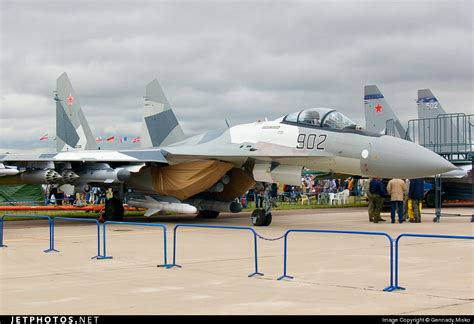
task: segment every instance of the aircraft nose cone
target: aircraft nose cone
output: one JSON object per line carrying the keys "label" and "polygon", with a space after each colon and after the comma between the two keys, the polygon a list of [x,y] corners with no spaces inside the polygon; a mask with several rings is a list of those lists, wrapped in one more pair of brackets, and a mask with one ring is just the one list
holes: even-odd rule
{"label": "aircraft nose cone", "polygon": [[[363,151],[361,163],[362,171],[369,175],[378,176],[386,178],[415,178],[428,177],[450,171],[456,169],[454,165],[437,154],[423,147],[411,142],[390,136],[382,136],[374,141],[371,148],[367,149],[368,153]],[[364,155],[368,156],[365,159]]]}
{"label": "aircraft nose cone", "polygon": [[439,155],[429,150],[426,150],[430,152],[430,158],[429,160],[425,162],[425,169],[430,170],[431,175],[441,174],[450,171],[455,170],[458,168],[455,166],[447,160]]}

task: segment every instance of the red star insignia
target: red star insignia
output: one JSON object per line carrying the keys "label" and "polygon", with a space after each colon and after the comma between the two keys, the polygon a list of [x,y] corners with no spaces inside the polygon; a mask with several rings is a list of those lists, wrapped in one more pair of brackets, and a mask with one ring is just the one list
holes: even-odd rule
{"label": "red star insignia", "polygon": [[73,99],[72,95],[69,95],[67,99],[68,101],[68,105],[71,106],[72,106],[73,101],[74,97]]}
{"label": "red star insignia", "polygon": [[381,113],[383,108],[383,106],[379,104],[378,103],[375,107],[375,112],[377,113]]}

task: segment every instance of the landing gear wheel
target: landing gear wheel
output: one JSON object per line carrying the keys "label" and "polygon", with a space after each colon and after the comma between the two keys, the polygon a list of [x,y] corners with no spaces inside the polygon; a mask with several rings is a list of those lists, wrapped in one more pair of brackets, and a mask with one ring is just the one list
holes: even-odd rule
{"label": "landing gear wheel", "polygon": [[252,212],[251,219],[254,226],[268,226],[271,224],[272,218],[272,213],[266,214],[264,209],[256,209]]}
{"label": "landing gear wheel", "polygon": [[266,221],[264,225],[265,226],[269,226],[271,224],[272,220],[272,214],[270,213],[266,215]]}
{"label": "landing gear wheel", "polygon": [[197,218],[206,219],[214,219],[218,217],[219,216],[219,212],[215,211],[203,210],[204,211],[199,211],[197,215]]}

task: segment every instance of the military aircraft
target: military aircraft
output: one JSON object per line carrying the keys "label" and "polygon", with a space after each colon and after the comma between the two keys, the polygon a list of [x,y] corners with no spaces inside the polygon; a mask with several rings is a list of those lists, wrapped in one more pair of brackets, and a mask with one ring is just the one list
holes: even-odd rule
{"label": "military aircraft", "polygon": [[69,79],[66,73],[62,73],[57,79],[54,100],[56,104],[56,152],[78,150],[93,150],[97,149],[96,142],[82,109],[79,99],[75,92]]}
{"label": "military aircraft", "polygon": [[[456,157],[466,157],[454,162],[459,169],[442,174],[442,200],[474,200],[474,190],[472,185],[474,180],[472,155],[474,146],[472,134],[473,126],[472,122],[474,115],[467,115],[460,113],[449,113],[445,111],[441,104],[430,89],[419,89],[417,101],[418,121],[413,130],[423,135],[419,137],[419,143],[424,146],[435,151],[439,154]],[[434,207],[435,203],[435,190],[431,189],[426,195],[427,206]]]}
{"label": "military aircraft", "polygon": [[[0,172],[0,183],[48,183],[73,186],[75,190],[87,190],[92,186],[109,186],[118,188],[122,191],[134,191],[129,194],[128,205],[148,208],[146,215],[151,215],[161,211],[171,211],[193,214],[199,212],[203,218],[215,218],[222,212],[239,212],[242,206],[234,200],[258,183],[282,183],[299,186],[303,167],[329,172],[366,176],[413,178],[427,176],[453,170],[454,166],[436,154],[414,143],[393,137],[366,131],[340,112],[330,108],[315,108],[303,109],[271,121],[260,121],[206,132],[199,135],[186,138],[158,82],[154,80],[147,88],[143,120],[146,147],[129,150],[84,150],[91,137],[78,147],[80,140],[86,138],[82,133],[75,137],[62,136],[62,141],[67,144],[67,151],[37,154],[0,154],[0,163],[4,164]],[[70,116],[80,107],[74,92],[58,89],[55,99],[57,106],[70,110]],[[271,207],[256,209],[252,214],[252,223],[257,226],[268,226],[271,222]],[[62,134],[73,134],[86,128],[71,123]],[[9,175],[11,169],[17,169],[19,174]]]}
{"label": "military aircraft", "polygon": [[[413,128],[408,131],[402,126],[398,118],[376,85],[369,85],[364,87],[364,100],[366,124],[367,129],[379,133],[383,133],[402,138],[416,140],[419,144],[431,149],[436,148],[437,152],[441,151],[445,153],[454,152],[473,147],[468,143],[472,140],[468,137],[468,128],[464,114],[448,114],[441,105],[430,89],[422,89],[418,90],[417,108],[418,112],[418,120],[414,120]],[[457,169],[439,174],[443,181],[443,191],[442,198],[448,200],[472,200],[472,163],[468,162],[456,162]],[[429,207],[434,207],[435,190],[431,189],[426,194],[426,202]],[[427,177],[427,181],[434,182],[433,177]],[[394,125],[393,129],[387,129],[390,125]]]}
{"label": "military aircraft", "polygon": [[436,118],[438,115],[447,114],[442,106],[434,95],[430,89],[418,89],[418,97],[416,101],[418,110],[418,119]]}
{"label": "military aircraft", "polygon": [[[364,109],[366,125],[366,130],[377,133],[383,133],[387,134],[392,133],[396,137],[404,139],[406,138],[406,131],[381,92],[376,85],[366,85],[364,88]],[[393,126],[390,132],[386,129],[387,125],[387,121],[391,121]]]}
{"label": "military aircraft", "polygon": [[[461,113],[447,113],[443,108],[441,104],[430,89],[418,89],[418,97],[416,101],[419,121],[416,128],[416,132],[421,132],[424,136],[419,138],[420,144],[434,150],[438,153],[446,153],[462,151],[467,149],[464,144],[473,139],[469,138],[470,134],[469,128],[473,126],[466,122],[467,115]],[[472,145],[472,143],[466,143],[470,145]]]}

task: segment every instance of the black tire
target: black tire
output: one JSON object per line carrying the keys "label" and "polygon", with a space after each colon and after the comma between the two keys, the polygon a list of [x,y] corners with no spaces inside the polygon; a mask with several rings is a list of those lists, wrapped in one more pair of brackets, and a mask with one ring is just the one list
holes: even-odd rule
{"label": "black tire", "polygon": [[[425,202],[427,207],[431,208],[435,208],[436,206],[436,195],[434,190],[430,190],[426,195],[425,198]],[[441,206],[442,208],[444,198],[442,194],[441,199]]]}
{"label": "black tire", "polygon": [[269,226],[271,224],[272,220],[272,215],[271,213],[267,215],[266,216],[266,221],[264,225],[265,226]]}
{"label": "black tire", "polygon": [[272,217],[271,213],[267,215],[265,214],[265,210],[263,209],[256,209],[252,212],[251,219],[251,220],[254,226],[267,226],[271,225]]}
{"label": "black tire", "polygon": [[426,195],[425,200],[426,206],[430,208],[434,208],[435,206],[435,192],[432,190],[430,190]]}
{"label": "black tire", "polygon": [[197,218],[206,219],[214,219],[218,217],[220,213],[221,212],[216,211],[202,210],[204,211],[199,211],[197,215]]}

